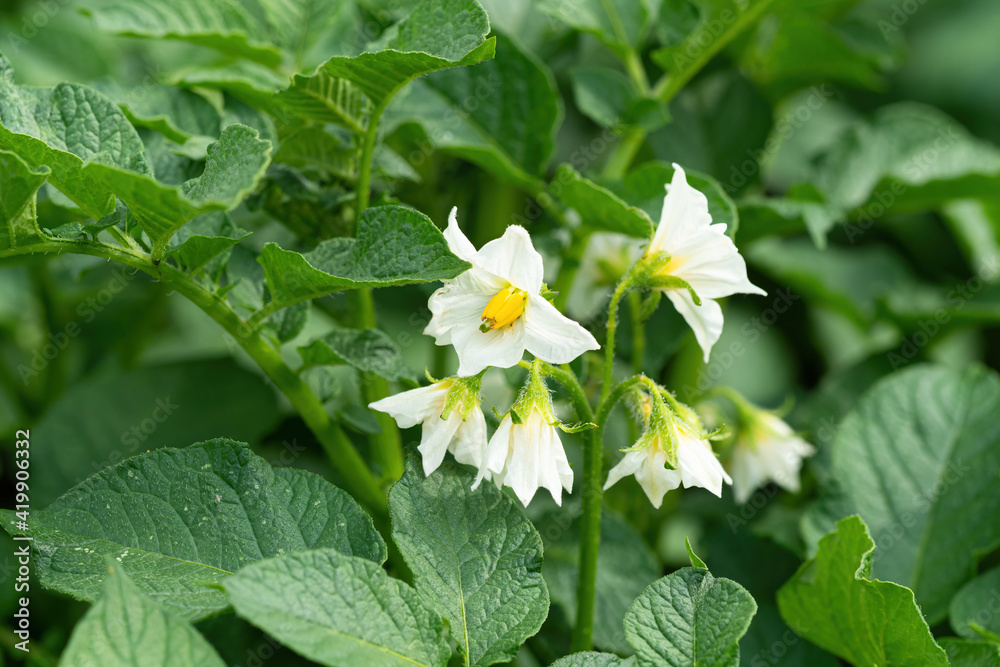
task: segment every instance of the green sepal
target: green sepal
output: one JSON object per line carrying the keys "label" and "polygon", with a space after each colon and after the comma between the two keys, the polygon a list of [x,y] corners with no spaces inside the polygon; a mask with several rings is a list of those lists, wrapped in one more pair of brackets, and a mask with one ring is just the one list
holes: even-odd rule
{"label": "green sepal", "polygon": [[578,433],[598,428],[597,424],[589,422],[579,422],[572,424],[564,424],[558,421],[555,425],[564,432],[569,433]]}

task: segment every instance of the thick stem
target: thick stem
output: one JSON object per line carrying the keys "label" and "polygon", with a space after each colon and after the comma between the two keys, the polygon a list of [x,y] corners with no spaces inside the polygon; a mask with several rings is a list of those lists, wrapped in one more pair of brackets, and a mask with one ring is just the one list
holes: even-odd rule
{"label": "thick stem", "polygon": [[[374,416],[380,427],[380,432],[371,435],[369,439],[375,459],[381,468],[382,482],[392,483],[402,476],[404,466],[401,439],[397,425],[389,415],[381,412],[374,412]],[[356,214],[358,218],[369,206],[372,166],[380,118],[393,95],[389,95],[372,110],[363,141],[356,194]],[[360,328],[373,328],[377,325],[372,291],[366,287],[355,291],[351,294],[356,326]],[[366,405],[389,396],[389,386],[386,380],[370,372],[360,372],[359,376],[363,399]]]}

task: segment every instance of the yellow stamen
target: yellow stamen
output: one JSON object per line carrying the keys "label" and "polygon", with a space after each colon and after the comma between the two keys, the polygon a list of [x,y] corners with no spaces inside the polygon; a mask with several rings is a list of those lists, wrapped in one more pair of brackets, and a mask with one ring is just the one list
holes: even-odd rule
{"label": "yellow stamen", "polygon": [[487,304],[481,316],[483,322],[480,327],[481,331],[485,333],[511,324],[523,314],[526,294],[524,291],[509,287],[497,293]]}

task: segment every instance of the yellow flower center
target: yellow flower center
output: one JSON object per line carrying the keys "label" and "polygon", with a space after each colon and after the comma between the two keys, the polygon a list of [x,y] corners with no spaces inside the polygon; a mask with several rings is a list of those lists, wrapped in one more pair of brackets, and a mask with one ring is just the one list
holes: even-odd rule
{"label": "yellow flower center", "polygon": [[482,323],[479,329],[484,333],[510,325],[523,314],[527,296],[525,291],[509,287],[500,291],[489,301],[481,315]]}

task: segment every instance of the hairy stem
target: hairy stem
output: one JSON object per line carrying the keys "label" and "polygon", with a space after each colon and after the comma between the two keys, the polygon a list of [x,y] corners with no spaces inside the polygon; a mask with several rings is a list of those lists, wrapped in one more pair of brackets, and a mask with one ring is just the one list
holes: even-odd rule
{"label": "hairy stem", "polygon": [[604,366],[601,399],[602,405],[605,401],[612,387],[615,340],[617,325],[617,315],[619,303],[622,297],[631,286],[631,274],[626,274],[615,289],[610,301],[605,348],[605,361]]}

